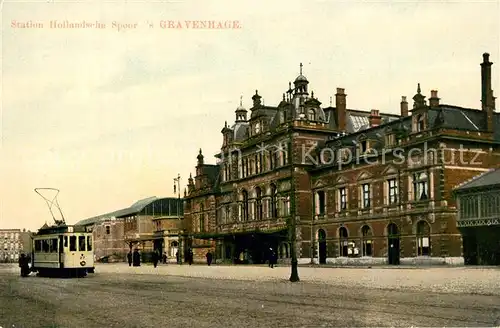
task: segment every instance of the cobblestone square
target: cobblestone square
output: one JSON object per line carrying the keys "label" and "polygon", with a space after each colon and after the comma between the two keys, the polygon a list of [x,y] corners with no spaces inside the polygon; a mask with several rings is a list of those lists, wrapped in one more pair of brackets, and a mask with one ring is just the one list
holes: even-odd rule
{"label": "cobblestone square", "polygon": [[0,266],[0,327],[153,327],[157,326],[180,327],[283,327],[437,326],[500,326],[500,270],[496,268],[375,268],[371,269],[299,267],[301,282],[293,284],[287,281],[290,267],[241,266],[163,265],[156,268],[149,265],[130,267],[125,263],[97,265],[95,273],[81,279],[40,278],[33,275],[27,278],[19,277],[17,266],[6,265]]}

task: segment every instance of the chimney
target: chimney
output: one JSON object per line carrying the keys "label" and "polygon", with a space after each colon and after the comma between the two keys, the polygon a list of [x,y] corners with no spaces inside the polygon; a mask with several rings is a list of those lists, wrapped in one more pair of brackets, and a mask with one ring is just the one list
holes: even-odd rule
{"label": "chimney", "polygon": [[400,104],[401,113],[401,117],[407,117],[409,113],[408,103],[406,99],[406,96],[402,96],[402,100]]}
{"label": "chimney", "polygon": [[338,127],[339,132],[345,132],[346,130],[346,117],[347,113],[346,104],[346,97],[345,90],[342,88],[337,88],[337,92],[335,96],[336,102],[336,119]]}
{"label": "chimney", "polygon": [[438,91],[436,90],[431,90],[431,97],[429,99],[429,103],[430,107],[437,107],[439,106],[439,102],[440,98],[438,98]]}
{"label": "chimney", "polygon": [[493,63],[489,61],[489,54],[484,52],[483,57],[483,61],[481,64],[481,94],[482,110],[485,112],[487,125],[487,131],[492,132],[493,130],[493,113],[495,109],[495,100],[493,96],[493,91],[491,88],[491,67]]}
{"label": "chimney", "polygon": [[381,123],[381,117],[379,113],[379,111],[380,110],[372,109],[369,117],[370,127],[375,127],[380,125]]}

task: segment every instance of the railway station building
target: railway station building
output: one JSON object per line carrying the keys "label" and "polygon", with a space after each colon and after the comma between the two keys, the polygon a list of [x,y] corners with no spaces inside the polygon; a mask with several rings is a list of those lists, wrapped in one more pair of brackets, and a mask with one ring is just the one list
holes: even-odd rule
{"label": "railway station building", "polygon": [[185,227],[197,260],[203,260],[207,251],[215,252],[216,259],[238,263],[261,263],[267,260],[270,249],[276,251],[281,262],[290,262],[291,234],[294,230],[299,263],[340,264],[460,264],[464,262],[462,235],[457,225],[457,202],[452,190],[459,184],[493,168],[500,167],[500,114],[495,109],[495,100],[491,86],[491,64],[488,54],[484,54],[481,66],[481,102],[476,109],[443,103],[434,89],[427,100],[418,82],[411,100],[403,95],[398,109],[386,112],[375,109],[349,109],[346,89],[336,88],[335,102],[323,107],[302,71],[283,93],[282,100],[277,106],[263,105],[259,91],[252,96],[252,106],[247,110],[241,101],[235,112],[234,124],[223,123],[221,150],[216,156],[216,164],[206,164],[201,149],[198,155],[195,175],[189,181],[185,199]]}

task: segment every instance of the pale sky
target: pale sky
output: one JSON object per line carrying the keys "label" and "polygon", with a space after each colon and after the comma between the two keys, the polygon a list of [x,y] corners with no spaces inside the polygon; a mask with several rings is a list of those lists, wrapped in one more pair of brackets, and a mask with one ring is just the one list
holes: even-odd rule
{"label": "pale sky", "polygon": [[[202,147],[207,163],[215,163],[213,156],[220,148],[222,141],[221,131],[225,120],[232,124],[241,94],[245,107],[251,107],[251,97],[257,88],[266,105],[277,105],[290,82],[299,74],[299,62],[304,62],[304,74],[310,82],[310,90],[327,106],[337,87],[346,88],[348,108],[398,113],[401,96],[413,97],[419,81],[427,98],[431,89],[438,89],[441,102],[480,109],[480,64],[483,52],[489,52],[493,67],[493,88],[496,96],[500,95],[499,31],[500,11],[499,1],[408,1],[400,2],[376,1],[263,1],[192,1],[95,2],[69,3],[41,1],[2,1],[2,52],[0,228],[25,228],[34,230],[52,219],[43,200],[32,190],[37,187],[54,187],[61,190],[59,200],[68,223],[123,208],[142,198],[173,196],[173,178],[181,173],[183,190],[190,172],[194,173],[198,149]],[[160,20],[222,20],[240,20],[242,29],[233,30],[160,29]],[[107,25],[105,29],[49,29],[50,20],[99,21]],[[46,27],[38,29],[11,28],[12,20],[42,22]],[[119,32],[110,27],[113,21],[138,24],[137,30]]]}

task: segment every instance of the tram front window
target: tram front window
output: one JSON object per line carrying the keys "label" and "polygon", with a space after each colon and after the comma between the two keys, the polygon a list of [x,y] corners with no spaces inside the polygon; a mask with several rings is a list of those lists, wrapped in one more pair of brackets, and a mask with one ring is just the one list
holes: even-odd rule
{"label": "tram front window", "polygon": [[87,236],[87,251],[92,251],[92,238],[91,236]]}
{"label": "tram front window", "polygon": [[70,248],[69,246],[70,250],[71,251],[76,251],[76,236],[70,236]]}
{"label": "tram front window", "polygon": [[86,240],[85,236],[79,236],[79,251],[85,251],[85,238]]}

